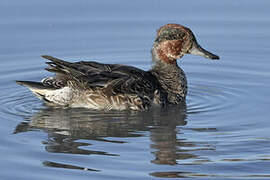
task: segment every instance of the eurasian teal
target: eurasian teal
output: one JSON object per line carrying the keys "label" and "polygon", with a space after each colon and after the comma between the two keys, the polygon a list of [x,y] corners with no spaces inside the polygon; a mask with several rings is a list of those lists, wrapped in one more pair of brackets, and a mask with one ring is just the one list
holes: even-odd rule
{"label": "eurasian teal", "polygon": [[36,95],[50,105],[54,105],[70,107],[82,107],[100,110],[124,110],[128,109],[135,110],[146,110],[155,105],[161,106],[168,104],[178,104],[185,101],[187,93],[187,81],[183,70],[178,65],[176,60],[181,58],[185,54],[191,54],[203,56],[212,59],[219,59],[219,57],[205,50],[198,44],[194,35],[190,29],[178,24],[168,24],[163,26],[157,31],[157,35],[152,48],[152,54],[153,66],[148,72],[135,67],[116,64],[104,64],[92,61],[87,62],[83,61],[72,63],[61,60],[50,56],[44,55],[42,57],[51,61],[46,63],[50,66],[45,70],[55,73],[55,76],[46,78],[40,82],[24,81],[17,81],[18,84],[26,86]]}

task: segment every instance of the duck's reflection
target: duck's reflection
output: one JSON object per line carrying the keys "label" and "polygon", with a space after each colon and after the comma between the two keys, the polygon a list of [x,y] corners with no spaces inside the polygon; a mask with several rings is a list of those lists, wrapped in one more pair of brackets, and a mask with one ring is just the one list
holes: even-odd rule
{"label": "duck's reflection", "polygon": [[[41,129],[48,134],[48,138],[41,143],[45,144],[46,151],[54,153],[62,153],[86,155],[90,155],[94,154],[98,155],[115,156],[122,155],[101,151],[91,150],[91,141],[84,141],[87,140],[91,140],[115,143],[126,143],[120,139],[122,138],[113,138],[119,140],[109,140],[109,137],[135,137],[142,136],[142,131],[150,131],[151,145],[155,158],[150,162],[158,164],[167,164],[172,165],[177,164],[177,160],[190,158],[194,158],[194,155],[186,153],[186,154],[181,153],[179,150],[183,144],[177,137],[180,133],[179,127],[186,125],[186,106],[182,104],[181,106],[173,107],[168,107],[164,109],[154,109],[148,112],[132,112],[128,111],[118,112],[103,112],[91,111],[84,109],[64,109],[48,108],[41,110],[26,121],[19,124],[15,129],[14,133],[24,132],[39,129]],[[67,168],[74,169],[86,169],[82,167],[46,161],[42,164],[46,166]]]}

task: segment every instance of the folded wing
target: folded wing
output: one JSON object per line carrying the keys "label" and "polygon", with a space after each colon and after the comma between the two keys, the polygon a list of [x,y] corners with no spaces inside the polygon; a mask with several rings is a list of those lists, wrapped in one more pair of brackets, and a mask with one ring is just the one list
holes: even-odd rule
{"label": "folded wing", "polygon": [[52,79],[43,81],[44,83],[57,84],[56,82],[61,82],[59,86],[60,88],[65,83],[69,81],[74,82],[79,86],[93,89],[102,88],[108,93],[110,93],[113,95],[120,93],[130,94],[134,94],[142,96],[152,96],[156,88],[157,82],[156,78],[149,72],[138,69],[138,68],[116,64],[104,64],[92,61],[89,62],[83,61],[72,63],[68,62],[49,56],[44,55],[43,58],[50,60],[50,61],[46,63],[50,65],[46,70],[56,73],[56,77]]}

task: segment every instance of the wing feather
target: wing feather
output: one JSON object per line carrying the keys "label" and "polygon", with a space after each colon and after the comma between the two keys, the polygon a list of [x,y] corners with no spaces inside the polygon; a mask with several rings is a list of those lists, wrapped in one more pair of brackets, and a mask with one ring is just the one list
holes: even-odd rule
{"label": "wing feather", "polygon": [[46,63],[50,66],[45,70],[59,74],[63,75],[70,80],[74,80],[78,82],[88,86],[92,88],[103,88],[108,91],[114,94],[121,93],[125,93],[141,95],[141,96],[153,94],[156,88],[157,80],[150,72],[144,71],[134,67],[121,65],[117,64],[104,64],[92,61],[83,61],[72,63],[64,61],[60,59],[49,56],[44,55],[43,58],[50,60],[51,61]]}

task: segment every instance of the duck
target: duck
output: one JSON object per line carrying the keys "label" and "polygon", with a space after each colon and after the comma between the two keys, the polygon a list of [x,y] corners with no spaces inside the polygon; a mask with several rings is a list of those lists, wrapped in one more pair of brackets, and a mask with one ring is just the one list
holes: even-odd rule
{"label": "duck", "polygon": [[154,106],[158,106],[163,107],[170,104],[178,104],[185,102],[187,94],[187,79],[185,73],[178,65],[177,60],[182,58],[186,54],[198,55],[209,59],[216,60],[220,57],[202,48],[198,43],[192,31],[188,28],[179,24],[166,24],[158,29],[151,51],[153,64],[151,69],[147,71],[140,69],[136,67],[119,64],[106,64],[94,61],[87,61],[69,62],[47,55],[42,55],[47,61],[48,66],[44,69],[55,74],[54,76],[43,78],[41,82],[29,81],[15,81],[20,85],[27,87],[39,98],[43,100],[47,104],[53,106],[76,108],[87,108],[95,110],[126,110],[145,111]]}

